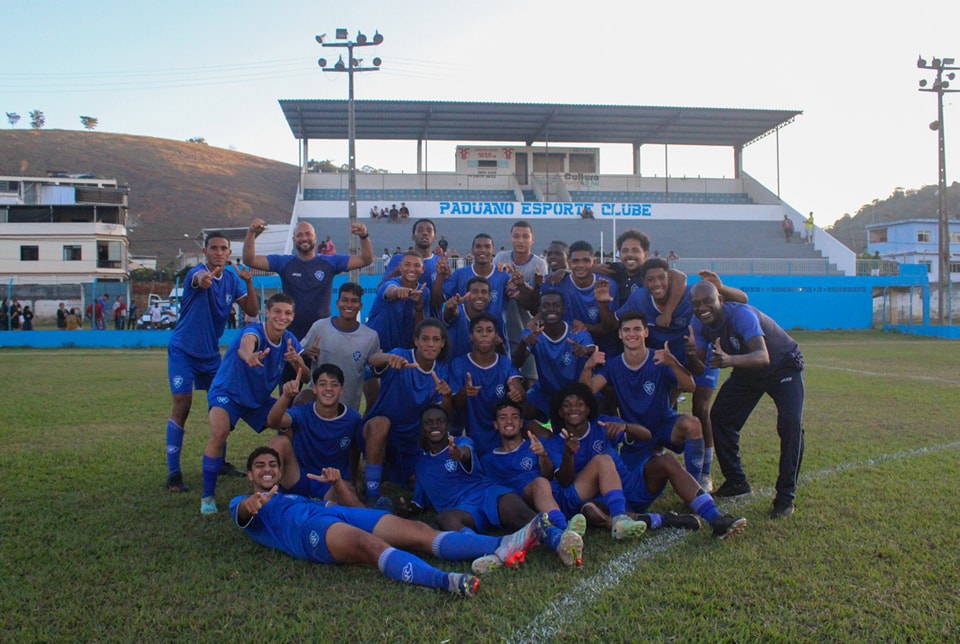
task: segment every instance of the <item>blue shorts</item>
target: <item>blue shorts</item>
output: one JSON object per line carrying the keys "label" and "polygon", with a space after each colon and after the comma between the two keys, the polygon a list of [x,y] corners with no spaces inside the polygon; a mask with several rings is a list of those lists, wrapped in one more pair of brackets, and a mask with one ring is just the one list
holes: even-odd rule
{"label": "blue shorts", "polygon": [[303,527],[303,545],[309,559],[320,563],[331,564],[339,563],[330,553],[326,545],[326,533],[328,529],[337,523],[345,523],[368,533],[372,533],[378,522],[388,513],[380,510],[333,505],[327,507],[323,514],[311,520],[310,524]]}
{"label": "blue shorts", "polygon": [[270,401],[261,407],[253,408],[243,407],[231,400],[228,396],[211,392],[208,395],[208,409],[215,407],[224,409],[229,415],[231,432],[235,427],[237,422],[242,418],[258,434],[266,428],[267,417],[276,399],[271,397]]}
{"label": "blue shorts", "polygon": [[172,395],[190,394],[194,389],[201,390],[208,390],[221,363],[221,358],[219,354],[213,357],[204,359],[191,356],[168,344],[168,380]]}
{"label": "blue shorts", "polygon": [[301,476],[290,488],[282,488],[281,491],[288,494],[294,494],[305,497],[319,499],[324,499],[326,494],[332,487],[332,483],[323,483],[307,477],[305,471],[301,466]]}
{"label": "blue shorts", "polygon": [[568,518],[580,512],[584,504],[574,485],[562,486],[555,480],[550,482],[553,494],[562,513]]}
{"label": "blue shorts", "polygon": [[483,534],[493,529],[502,527],[500,522],[498,502],[500,497],[514,492],[510,489],[498,484],[490,484],[459,503],[454,509],[464,511],[470,514],[474,521],[476,532]]}
{"label": "blue shorts", "polygon": [[654,456],[649,456],[641,462],[637,468],[629,471],[626,475],[621,477],[622,481],[624,496],[629,506],[636,512],[645,512],[654,501],[662,494],[663,488],[657,492],[652,492],[647,488],[645,479],[644,470],[646,463]]}
{"label": "blue shorts", "polygon": [[713,368],[711,369],[705,369],[703,373],[699,376],[694,376],[694,380],[697,387],[703,387],[716,390],[719,378],[719,368]]}
{"label": "blue shorts", "polygon": [[646,427],[651,431],[653,444],[657,447],[662,447],[670,450],[676,453],[682,453],[684,448],[683,444],[676,446],[672,444],[671,439],[672,432],[677,422],[681,418],[681,414],[673,412],[662,420],[659,424]]}
{"label": "blue shorts", "polygon": [[547,420],[551,417],[549,412],[552,395],[545,394],[535,385],[527,391],[526,401],[540,411],[541,415],[537,420]]}

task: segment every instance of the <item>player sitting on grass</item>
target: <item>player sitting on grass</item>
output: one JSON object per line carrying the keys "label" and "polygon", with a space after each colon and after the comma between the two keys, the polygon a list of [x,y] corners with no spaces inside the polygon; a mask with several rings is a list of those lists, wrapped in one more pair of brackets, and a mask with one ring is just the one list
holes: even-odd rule
{"label": "player sitting on grass", "polygon": [[527,525],[527,536],[522,548],[502,552],[498,551],[484,563],[475,562],[474,571],[480,573],[501,566],[515,567],[524,561],[527,549],[544,540],[550,524],[546,514],[537,514],[515,493],[485,476],[474,458],[471,440],[464,435],[455,439],[448,433],[448,412],[440,407],[433,407],[424,411],[421,417],[421,439],[424,452],[416,466],[416,482],[411,507],[402,506],[402,511],[413,513],[432,507],[437,511],[436,524],[441,529],[455,531],[469,530],[484,533],[500,528],[514,529]]}
{"label": "player sitting on grass", "polygon": [[495,481],[510,488],[539,512],[546,512],[552,526],[547,531],[547,545],[557,552],[562,562],[568,566],[582,564],[583,538],[586,527],[586,518],[581,514],[574,515],[568,523],[554,496],[550,481],[541,474],[541,463],[543,459],[549,460],[545,453],[535,454],[530,443],[537,440],[535,436],[526,441],[521,434],[523,423],[521,405],[505,397],[496,406],[493,424],[500,438],[500,446],[479,457],[485,472]]}
{"label": "player sitting on grass", "polygon": [[281,457],[283,476],[278,482],[284,492],[333,501],[339,504],[359,507],[363,506],[352,485],[334,486],[308,478],[308,474],[320,474],[324,468],[337,468],[345,479],[350,480],[351,450],[355,448],[362,431],[362,419],[358,412],[340,402],[344,387],[344,373],[337,365],[326,363],[316,367],[312,374],[312,385],[313,402],[291,406],[300,391],[301,383],[299,378],[284,383],[281,395],[271,409],[267,419],[267,426],[280,430],[268,443]]}
{"label": "player sitting on grass", "polygon": [[201,514],[208,515],[218,512],[215,500],[216,481],[224,461],[223,451],[228,437],[241,417],[259,434],[266,426],[267,416],[275,401],[270,395],[281,381],[285,363],[289,363],[296,372],[307,373],[307,369],[300,355],[301,347],[296,337],[286,329],[294,318],[294,302],[289,295],[278,293],[269,298],[265,307],[265,322],[252,322],[239,333],[226,351],[221,365],[208,392],[210,436],[203,455],[203,492],[201,500]]}
{"label": "player sitting on grass", "polygon": [[[279,550],[295,558],[322,563],[363,563],[377,566],[385,576],[397,581],[436,588],[464,596],[472,596],[479,589],[479,579],[472,575],[438,570],[407,550],[429,553],[442,560],[468,560],[499,552],[508,558],[526,543],[528,529],[500,538],[465,532],[439,532],[420,522],[406,520],[378,510],[330,505],[326,502],[278,491],[282,473],[279,455],[270,447],[259,447],[249,455],[246,474],[254,486],[254,493],[248,496],[237,496],[230,503],[231,514],[236,524],[261,545]],[[325,468],[320,475],[308,474],[309,478],[336,489],[348,487],[336,468]]]}

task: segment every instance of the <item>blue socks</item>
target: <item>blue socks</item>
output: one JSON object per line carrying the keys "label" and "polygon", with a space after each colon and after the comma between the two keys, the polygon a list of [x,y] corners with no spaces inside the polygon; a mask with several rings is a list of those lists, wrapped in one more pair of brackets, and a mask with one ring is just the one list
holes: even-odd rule
{"label": "blue socks", "polygon": [[216,484],[220,469],[225,460],[222,456],[217,458],[213,458],[203,455],[202,461],[203,497],[211,497],[215,495]]}
{"label": "blue socks", "polygon": [[471,560],[494,552],[500,543],[500,538],[478,534],[466,528],[458,532],[441,532],[434,540],[431,547],[431,553],[439,559],[460,561],[465,560]]}
{"label": "blue socks", "polygon": [[603,495],[603,499],[609,510],[611,517],[615,517],[626,513],[626,502],[622,489],[615,489],[609,491]]}
{"label": "blue socks", "polygon": [[166,450],[168,469],[168,475],[172,475],[181,471],[180,458],[185,430],[169,418],[166,427]]}
{"label": "blue socks", "polygon": [[548,512],[548,517],[550,521],[551,525],[555,526],[561,530],[561,531],[566,529],[568,525],[565,515],[558,509],[555,509]]}
{"label": "blue socks", "polygon": [[556,526],[552,525],[546,529],[546,536],[545,543],[549,548],[555,552],[559,551],[560,541],[564,532]]}
{"label": "blue socks", "polygon": [[414,555],[395,548],[389,547],[381,553],[377,563],[379,569],[386,577],[401,582],[447,590],[449,585],[448,574],[433,567]]}
{"label": "blue socks", "polygon": [[703,437],[696,439],[689,438],[685,440],[684,447],[684,459],[686,470],[695,480],[699,482],[703,468],[705,447]]}
{"label": "blue socks", "polygon": [[704,448],[704,455],[702,469],[702,476],[709,476],[711,473],[711,466],[713,461],[714,451],[714,447]]}
{"label": "blue socks", "polygon": [[708,522],[712,525],[717,518],[720,518],[721,514],[717,509],[713,497],[709,494],[704,492],[696,496],[694,500],[690,502],[690,507]]}
{"label": "blue socks", "polygon": [[364,465],[364,469],[366,484],[366,500],[375,500],[380,497],[380,487],[382,478],[383,468],[383,464],[368,464]]}

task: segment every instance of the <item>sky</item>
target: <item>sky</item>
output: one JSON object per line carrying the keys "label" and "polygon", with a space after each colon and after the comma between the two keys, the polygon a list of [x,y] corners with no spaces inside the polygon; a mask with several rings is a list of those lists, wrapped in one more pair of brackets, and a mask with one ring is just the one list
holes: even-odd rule
{"label": "sky", "polygon": [[[960,2],[937,0],[919,5],[857,1],[786,3],[763,1],[702,2],[485,0],[481,2],[326,0],[221,1],[35,0],[5,4],[0,49],[0,111],[20,113],[19,129],[29,128],[29,111],[44,111],[47,129],[82,129],[80,115],[97,117],[100,131],[184,140],[201,136],[211,145],[296,164],[300,151],[278,104],[279,99],[346,99],[347,75],[323,72],[316,63],[320,55],[335,60],[340,50],[319,47],[313,36],[346,27],[351,35],[382,33],[385,41],[356,55],[384,60],[380,71],[355,76],[356,99],[436,100],[650,105],[801,110],[802,114],[779,132],[779,159],[775,135],[768,136],[744,149],[744,170],[776,193],[778,180],[781,197],[800,212],[814,211],[821,227],[900,187],[909,189],[937,183],[937,135],[928,125],[937,118],[936,94],[918,92],[918,81],[934,74],[917,68],[917,55],[960,58]],[[670,147],[670,176],[732,177],[731,150]],[[416,142],[357,141],[357,163],[400,172],[416,171]],[[944,103],[948,182],[960,179],[960,94],[946,94]],[[603,174],[630,174],[630,146],[601,146],[600,169]],[[430,170],[454,171],[454,143],[428,143]],[[310,157],[346,163],[346,142],[310,142]],[[642,174],[664,176],[663,146],[642,147]]]}

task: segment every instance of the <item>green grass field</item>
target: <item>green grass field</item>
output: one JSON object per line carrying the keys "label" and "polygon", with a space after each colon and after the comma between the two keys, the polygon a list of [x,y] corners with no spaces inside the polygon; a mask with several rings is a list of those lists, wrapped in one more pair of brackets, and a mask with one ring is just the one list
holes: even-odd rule
{"label": "green grass field", "polygon": [[[563,569],[551,552],[535,549],[522,569],[484,576],[479,594],[470,600],[386,580],[372,567],[312,565],[260,547],[233,526],[225,510],[229,497],[248,491],[245,479],[221,479],[217,492],[222,513],[209,520],[199,516],[199,492],[174,496],[165,492],[164,428],[170,405],[164,350],[2,350],[0,357],[4,383],[0,408],[0,630],[5,641],[133,641],[214,640],[399,641],[688,640],[711,641],[956,641],[960,636],[960,538],[956,495],[960,458],[960,343],[876,333],[796,333],[806,357],[806,450],[795,516],[777,523],[766,519],[778,457],[773,405],[764,399],[745,428],[742,443],[745,468],[758,494],[720,507],[749,518],[744,536],[717,543],[706,528],[696,534],[663,530],[632,542],[613,542],[603,531],[588,531],[582,570]],[[197,395],[184,449],[185,478],[199,491],[201,453],[207,434],[204,394]],[[228,458],[240,465],[251,448],[266,441],[242,424],[231,439]],[[668,490],[655,507],[681,510],[679,499]],[[440,565],[465,572],[470,562]]]}

